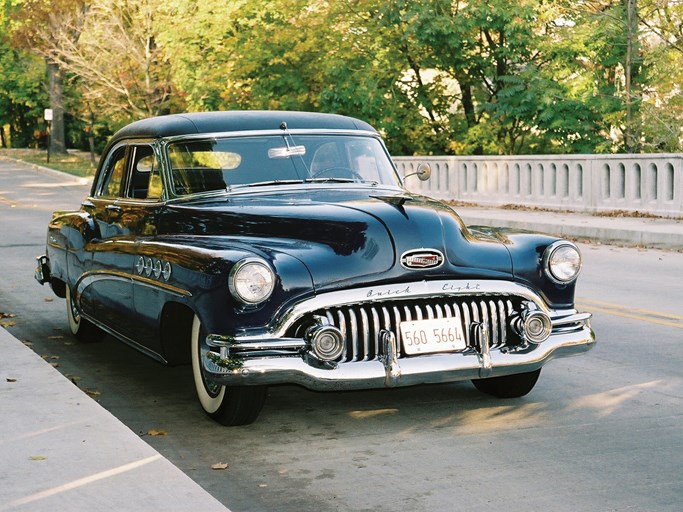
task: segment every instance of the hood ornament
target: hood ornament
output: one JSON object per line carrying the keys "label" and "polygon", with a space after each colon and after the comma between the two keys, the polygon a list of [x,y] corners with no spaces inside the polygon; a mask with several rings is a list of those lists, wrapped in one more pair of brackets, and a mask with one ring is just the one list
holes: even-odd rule
{"label": "hood ornament", "polygon": [[404,268],[411,269],[429,269],[436,268],[442,265],[444,261],[444,256],[440,251],[433,249],[418,249],[405,252],[400,259],[401,264]]}

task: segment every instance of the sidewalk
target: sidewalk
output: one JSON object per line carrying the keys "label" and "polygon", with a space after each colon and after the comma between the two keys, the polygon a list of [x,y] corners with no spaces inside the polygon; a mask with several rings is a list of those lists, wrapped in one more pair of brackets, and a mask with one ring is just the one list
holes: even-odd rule
{"label": "sidewalk", "polygon": [[595,216],[587,214],[530,210],[516,210],[491,207],[454,207],[467,225],[497,226],[543,232],[572,239],[585,240],[608,244],[617,244],[675,250],[683,250],[683,220],[658,218],[614,217]]}
{"label": "sidewalk", "polygon": [[29,348],[0,327],[0,460],[0,512],[12,511],[49,512],[59,511],[80,512],[112,511],[159,512],[226,511],[227,509],[96,402],[91,399]]}

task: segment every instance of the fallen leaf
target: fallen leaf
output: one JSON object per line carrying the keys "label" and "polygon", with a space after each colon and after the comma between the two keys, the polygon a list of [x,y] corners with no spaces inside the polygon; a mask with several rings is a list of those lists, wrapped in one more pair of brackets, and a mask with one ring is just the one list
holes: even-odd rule
{"label": "fallen leaf", "polygon": [[38,461],[43,460],[47,460],[47,457],[39,455],[37,456],[32,456],[31,455],[30,460]]}
{"label": "fallen leaf", "polygon": [[219,462],[219,463],[214,464],[210,467],[214,470],[223,470],[228,469],[229,465],[226,463]]}
{"label": "fallen leaf", "polygon": [[168,432],[164,430],[160,430],[152,429],[147,432],[147,435],[155,437],[156,436],[164,436],[168,435]]}
{"label": "fallen leaf", "polygon": [[0,326],[5,327],[9,327],[16,326],[16,322],[12,320],[9,320],[3,319],[1,320],[0,321]]}
{"label": "fallen leaf", "polygon": [[12,383],[17,382],[17,379],[15,378],[10,377],[6,378],[6,380],[8,383]]}
{"label": "fallen leaf", "polygon": [[48,336],[48,339],[53,340],[65,339],[63,335],[54,335],[52,336]]}
{"label": "fallen leaf", "polygon": [[92,398],[95,398],[100,396],[101,394],[102,393],[96,390],[90,389],[85,388],[84,391],[86,394]]}
{"label": "fallen leaf", "polygon": [[52,302],[55,300],[52,298],[48,298],[50,297],[46,298],[43,300],[46,302]]}

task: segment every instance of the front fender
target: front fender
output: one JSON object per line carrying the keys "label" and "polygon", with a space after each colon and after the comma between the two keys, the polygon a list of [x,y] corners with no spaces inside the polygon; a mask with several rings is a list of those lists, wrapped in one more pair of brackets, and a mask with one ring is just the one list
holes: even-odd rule
{"label": "front fender", "polygon": [[548,246],[561,239],[554,236],[507,228],[489,228],[488,234],[497,238],[503,242],[510,253],[512,261],[514,278],[518,282],[522,283],[539,292],[551,308],[561,309],[574,308],[575,281],[565,284],[559,284],[550,280],[543,270],[543,253]]}
{"label": "front fender", "polygon": [[[172,269],[167,285],[184,292],[184,298],[180,299],[197,314],[205,327],[212,332],[233,333],[237,330],[261,327],[269,323],[278,312],[299,298],[314,293],[313,281],[307,268],[301,261],[285,252],[256,246],[239,240],[223,237],[168,236],[151,238],[137,243],[135,251],[138,256],[168,262]],[[246,307],[231,296],[228,283],[230,271],[243,258],[262,257],[273,269],[277,277],[275,289],[270,297],[263,303],[253,307]],[[141,282],[150,280],[140,276]]]}

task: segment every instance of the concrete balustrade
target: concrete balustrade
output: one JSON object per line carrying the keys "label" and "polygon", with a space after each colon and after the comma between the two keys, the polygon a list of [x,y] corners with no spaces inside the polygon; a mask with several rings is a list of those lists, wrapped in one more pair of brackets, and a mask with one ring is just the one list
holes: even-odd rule
{"label": "concrete balustrade", "polygon": [[406,184],[410,190],[439,199],[472,202],[484,205],[502,205],[509,204],[585,212],[596,212],[618,210],[646,213],[666,217],[683,217],[683,154],[624,154],[619,155],[469,156],[394,157],[394,160],[402,176],[415,171],[419,163],[426,162],[432,166],[432,178],[423,183],[415,177],[407,177]]}

